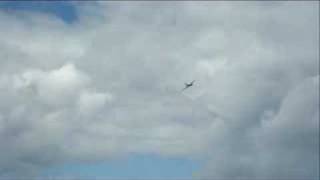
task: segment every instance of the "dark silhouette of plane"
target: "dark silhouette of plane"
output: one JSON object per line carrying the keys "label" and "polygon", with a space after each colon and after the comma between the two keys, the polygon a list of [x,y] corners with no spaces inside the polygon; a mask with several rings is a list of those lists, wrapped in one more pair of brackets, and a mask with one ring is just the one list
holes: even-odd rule
{"label": "dark silhouette of plane", "polygon": [[189,83],[185,83],[185,87],[186,88],[182,89],[182,91],[192,86],[194,85],[192,84],[196,81],[194,79],[193,81]]}

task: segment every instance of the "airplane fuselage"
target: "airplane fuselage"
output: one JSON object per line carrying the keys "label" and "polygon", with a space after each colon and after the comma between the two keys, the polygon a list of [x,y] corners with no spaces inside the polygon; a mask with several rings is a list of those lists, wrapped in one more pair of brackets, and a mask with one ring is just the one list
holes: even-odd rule
{"label": "airplane fuselage", "polygon": [[190,82],[192,83],[185,83],[185,88],[183,90],[188,88],[192,86],[193,86],[194,81]]}

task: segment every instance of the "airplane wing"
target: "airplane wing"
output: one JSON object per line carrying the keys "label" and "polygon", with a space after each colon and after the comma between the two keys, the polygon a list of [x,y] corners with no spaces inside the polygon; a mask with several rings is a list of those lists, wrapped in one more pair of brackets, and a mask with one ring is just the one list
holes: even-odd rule
{"label": "airplane wing", "polygon": [[187,86],[181,90],[181,92],[190,87],[188,86]]}

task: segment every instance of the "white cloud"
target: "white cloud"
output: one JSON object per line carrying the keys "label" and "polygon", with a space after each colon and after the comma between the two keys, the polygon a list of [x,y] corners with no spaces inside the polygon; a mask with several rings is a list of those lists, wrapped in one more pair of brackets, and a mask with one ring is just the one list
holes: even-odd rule
{"label": "white cloud", "polygon": [[78,103],[79,109],[79,113],[87,114],[91,114],[102,108],[107,102],[111,102],[113,99],[112,95],[111,94],[92,92],[82,92],[80,95],[80,97]]}
{"label": "white cloud", "polygon": [[[36,173],[43,167],[68,161],[86,161],[99,160],[134,153],[151,153],[192,158],[203,157],[208,159],[207,165],[197,176],[224,178],[248,177],[252,178],[271,177],[275,178],[301,176],[313,178],[319,176],[317,154],[319,104],[317,90],[319,90],[318,15],[319,9],[316,2],[160,2],[105,2],[92,4],[77,3],[80,20],[73,25],[66,25],[49,16],[25,14],[24,19],[0,11],[0,21],[9,23],[0,30],[0,85],[0,142],[3,150],[0,156],[0,176],[11,175],[24,175],[29,171]],[[195,85],[182,93],[183,82],[196,79]]]}
{"label": "white cloud", "polygon": [[42,102],[48,105],[60,106],[77,97],[80,92],[89,82],[89,77],[85,74],[77,70],[73,64],[66,64],[59,68],[47,71],[36,69],[28,70],[19,75],[15,75],[13,81],[13,85],[15,89],[24,90],[32,90],[29,95],[33,94]]}

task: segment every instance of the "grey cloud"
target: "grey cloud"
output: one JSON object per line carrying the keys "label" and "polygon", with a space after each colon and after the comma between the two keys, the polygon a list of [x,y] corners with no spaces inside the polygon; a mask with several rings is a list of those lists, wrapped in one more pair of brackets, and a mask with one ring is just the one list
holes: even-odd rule
{"label": "grey cloud", "polygon": [[[0,143],[3,150],[0,156],[0,176],[25,174],[29,168],[36,174],[42,168],[68,161],[97,161],[133,153],[155,153],[161,155],[208,159],[206,167],[197,173],[196,177],[223,178],[281,178],[304,177],[313,178],[319,176],[317,147],[319,128],[318,94],[319,84],[318,2],[187,2],[117,2],[77,3],[80,21],[72,25],[66,25],[50,16],[26,15],[23,19],[0,11],[0,21],[9,23],[1,27],[0,80]],[[182,93],[183,82],[196,79],[195,86]]]}
{"label": "grey cloud", "polygon": [[[240,129],[243,132],[232,132],[229,142],[227,138],[223,138],[223,142],[219,141],[215,141],[213,149],[211,151],[212,155],[208,165],[201,175],[201,177],[220,177],[236,179],[246,178],[255,179],[277,179],[281,178],[290,179],[316,179],[319,175],[319,143],[318,139],[319,135],[319,76],[308,78],[289,91],[288,95],[284,97],[278,110],[275,112],[268,110],[261,114],[261,118],[258,122],[259,124],[252,128],[248,127]],[[232,130],[236,131],[238,130],[231,127]],[[237,137],[233,136],[235,134],[239,135]]]}

